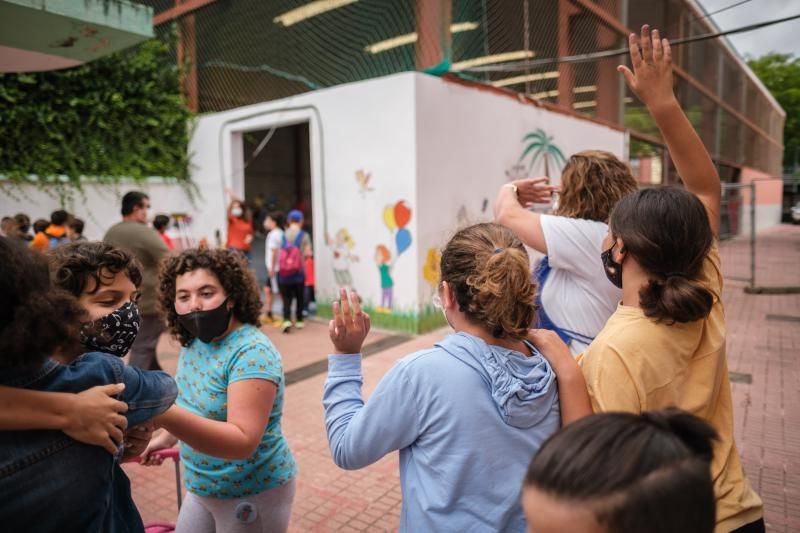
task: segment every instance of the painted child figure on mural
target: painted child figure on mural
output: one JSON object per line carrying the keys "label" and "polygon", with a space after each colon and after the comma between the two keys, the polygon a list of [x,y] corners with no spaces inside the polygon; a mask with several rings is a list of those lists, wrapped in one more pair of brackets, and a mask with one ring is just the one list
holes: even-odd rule
{"label": "painted child figure on mural", "polygon": [[391,276],[391,270],[393,266],[391,262],[391,253],[386,245],[379,245],[376,247],[375,260],[380,274],[381,290],[381,302],[376,311],[380,313],[391,313],[393,305],[393,290],[394,282]]}
{"label": "painted child figure on mural", "polygon": [[[351,262],[357,262],[359,259],[352,251],[355,245],[347,229],[341,228],[335,235],[333,242],[333,269],[335,281],[338,288],[351,288],[353,284],[350,269]],[[331,239],[326,239],[330,243]]]}

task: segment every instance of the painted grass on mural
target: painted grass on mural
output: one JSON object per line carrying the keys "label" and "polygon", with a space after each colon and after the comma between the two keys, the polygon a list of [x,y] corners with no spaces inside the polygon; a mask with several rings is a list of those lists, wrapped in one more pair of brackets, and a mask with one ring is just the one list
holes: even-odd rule
{"label": "painted grass on mural", "polygon": [[[418,333],[424,333],[447,325],[441,311],[431,305],[425,306],[420,312],[404,309],[393,309],[391,313],[381,312],[376,311],[374,306],[369,303],[364,305],[364,309],[370,316],[372,326],[380,328]],[[333,318],[332,301],[325,301],[317,300],[317,316],[324,318]]]}

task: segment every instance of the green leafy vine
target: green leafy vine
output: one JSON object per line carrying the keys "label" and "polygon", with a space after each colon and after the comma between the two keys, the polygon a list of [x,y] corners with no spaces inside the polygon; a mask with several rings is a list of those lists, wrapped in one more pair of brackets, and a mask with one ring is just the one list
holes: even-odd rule
{"label": "green leafy vine", "polygon": [[185,105],[180,88],[181,72],[170,55],[168,43],[154,39],[135,47],[68,70],[0,75],[0,176],[0,191],[7,193],[16,185],[33,184],[61,198],[78,193],[82,195],[82,183],[87,181],[115,185],[129,180],[140,181],[156,176],[181,183],[191,199],[197,192],[190,182],[188,146],[192,114]]}

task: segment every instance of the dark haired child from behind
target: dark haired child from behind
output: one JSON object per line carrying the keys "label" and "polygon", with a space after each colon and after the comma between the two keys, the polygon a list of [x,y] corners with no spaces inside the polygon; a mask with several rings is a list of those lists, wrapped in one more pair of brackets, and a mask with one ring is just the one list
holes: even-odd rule
{"label": "dark haired child from behind", "polygon": [[673,408],[636,414],[626,413],[608,413],[592,415],[567,426],[547,440],[532,460],[524,481],[522,500],[530,533],[558,533],[567,531],[575,533],[713,533],[715,526],[715,497],[711,475],[712,443],[717,437],[713,428],[702,419]]}

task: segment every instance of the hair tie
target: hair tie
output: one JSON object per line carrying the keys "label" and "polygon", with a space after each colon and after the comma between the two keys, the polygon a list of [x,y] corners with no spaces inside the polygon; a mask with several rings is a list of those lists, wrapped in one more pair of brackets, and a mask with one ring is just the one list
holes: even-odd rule
{"label": "hair tie", "polygon": [[496,254],[501,252],[505,250],[505,248],[499,247],[494,249],[493,254]]}
{"label": "hair tie", "polygon": [[679,272],[669,272],[665,274],[666,279],[667,278],[671,278],[676,277],[681,278],[688,279],[685,273]]}

